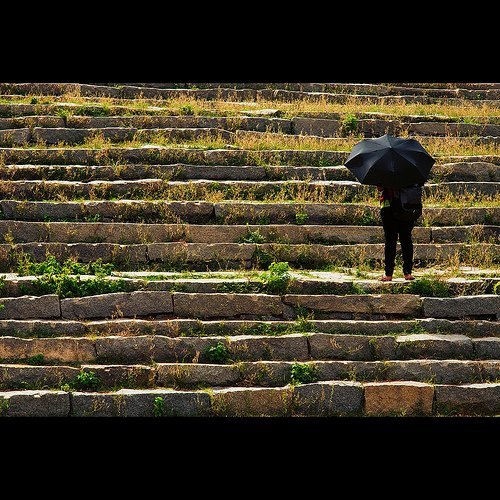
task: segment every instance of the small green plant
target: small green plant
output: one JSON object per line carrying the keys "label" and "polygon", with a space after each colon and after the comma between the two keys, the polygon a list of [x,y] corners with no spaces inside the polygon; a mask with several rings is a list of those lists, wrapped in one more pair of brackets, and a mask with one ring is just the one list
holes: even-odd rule
{"label": "small green plant", "polygon": [[37,354],[35,355],[25,359],[25,363],[31,365],[43,365],[45,362],[45,358],[43,354]]}
{"label": "small green plant", "polygon": [[304,211],[300,211],[295,214],[295,218],[296,224],[301,225],[305,224],[307,221],[309,217],[308,213]]}
{"label": "small green plant", "polygon": [[239,241],[241,243],[254,243],[259,244],[264,242],[265,241],[265,237],[261,234],[259,230],[258,229],[254,231],[248,231],[246,235],[242,236]]}
{"label": "small green plant", "polygon": [[153,416],[156,417],[162,417],[164,414],[164,398],[162,397],[157,397],[154,399],[153,406]]}
{"label": "small green plant", "polygon": [[293,385],[311,383],[318,381],[319,378],[316,367],[312,364],[302,363],[297,363],[297,362],[292,365],[291,372],[291,382]]}
{"label": "small green plant", "polygon": [[95,374],[95,373],[91,371],[87,372],[82,370],[77,376],[74,381],[69,385],[73,389],[85,391],[95,390],[99,388],[101,384],[100,380]]}
{"label": "small green plant", "polygon": [[352,114],[348,114],[342,119],[340,129],[342,135],[352,135],[356,132],[357,128],[358,120],[356,116]]}
{"label": "small green plant", "polygon": [[30,101],[30,104],[34,105],[38,103],[38,99],[36,97],[32,97]]}
{"label": "small green plant", "polygon": [[361,286],[357,283],[352,281],[350,293],[355,294],[367,294],[367,291]]}
{"label": "small green plant", "polygon": [[80,263],[73,259],[69,258],[63,262],[59,262],[54,255],[48,254],[44,262],[35,262],[29,254],[24,253],[20,253],[17,258],[17,271],[20,276],[33,275],[71,274],[78,275],[84,274],[91,275],[110,275],[114,269],[113,263],[103,263],[101,258],[87,264]]}
{"label": "small green plant", "polygon": [[449,284],[443,281],[438,279],[428,278],[420,278],[412,282],[404,287],[404,293],[413,294],[419,295],[425,297],[447,297],[451,296],[451,292]]}
{"label": "small green plant", "polygon": [[288,262],[274,262],[269,265],[268,271],[261,274],[260,279],[264,285],[265,291],[271,294],[277,294],[281,295],[286,293],[290,282],[293,278],[290,272],[290,268]]}
{"label": "small green plant", "polygon": [[496,283],[493,290],[495,295],[500,295],[500,282]]}
{"label": "small green plant", "polygon": [[188,104],[181,106],[179,109],[179,114],[182,115],[194,115],[195,113],[194,108],[189,104]]}
{"label": "small green plant", "polygon": [[303,314],[298,314],[296,320],[295,318],[294,324],[289,327],[290,332],[298,332],[302,333],[313,332],[317,331],[318,329],[315,324],[310,321],[314,319],[314,312],[304,312]]}
{"label": "small green plant", "polygon": [[23,292],[35,295],[56,294],[63,298],[79,297],[111,293],[121,292],[126,290],[126,283],[124,279],[113,280],[107,279],[100,275],[94,278],[82,280],[80,276],[72,276],[65,274],[46,274],[39,277],[29,285],[24,285],[21,287]]}
{"label": "small green plant", "polygon": [[205,355],[208,361],[214,363],[222,364],[228,361],[230,356],[229,351],[227,347],[224,343],[219,341],[216,345],[208,347],[205,351]]}

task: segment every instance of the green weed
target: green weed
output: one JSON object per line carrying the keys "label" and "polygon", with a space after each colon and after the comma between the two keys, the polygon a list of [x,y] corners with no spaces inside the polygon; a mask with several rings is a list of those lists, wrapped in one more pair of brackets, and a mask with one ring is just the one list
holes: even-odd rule
{"label": "green weed", "polygon": [[182,115],[194,115],[195,113],[193,106],[189,105],[191,104],[188,104],[184,105],[179,108],[179,114]]}
{"label": "green weed", "polygon": [[39,277],[29,285],[24,285],[21,287],[23,292],[35,295],[56,294],[62,298],[79,297],[111,293],[121,292],[126,290],[126,283],[124,279],[113,280],[107,279],[101,275],[91,279],[82,280],[80,276],[72,276],[65,274],[46,274]]}
{"label": "green weed", "polygon": [[404,287],[403,292],[406,293],[419,295],[425,297],[451,297],[451,292],[449,284],[441,280],[433,278],[421,278],[413,281]]}
{"label": "green weed", "polygon": [[45,362],[45,358],[43,354],[36,354],[36,355],[29,357],[24,360],[25,363],[31,365],[43,365]]}
{"label": "green weed", "polygon": [[358,120],[356,116],[352,114],[348,113],[350,114],[345,115],[341,122],[340,130],[341,134],[342,135],[346,136],[348,135],[352,135],[356,132],[357,128]]}
{"label": "green weed", "polygon": [[97,275],[110,275],[114,269],[114,264],[110,263],[103,263],[101,258],[87,264],[80,263],[73,259],[69,258],[62,262],[58,261],[55,256],[48,254],[45,261],[39,262],[35,262],[30,255],[23,252],[17,256],[17,273],[22,276],[32,275],[73,274],[78,275],[82,274]]}
{"label": "green weed", "polygon": [[312,364],[302,363],[297,362],[292,365],[291,372],[291,382],[293,385],[311,383],[318,381],[319,378],[316,367]]}
{"label": "green weed", "polygon": [[268,271],[261,274],[260,278],[264,286],[266,293],[282,295],[285,294],[291,281],[293,278],[290,272],[290,268],[288,262],[274,262],[269,265]]}
{"label": "green weed", "polygon": [[154,399],[153,406],[153,416],[156,417],[162,417],[164,414],[164,398],[162,397],[157,397]]}
{"label": "green weed", "polygon": [[98,377],[91,371],[87,372],[82,370],[77,376],[74,381],[69,384],[72,389],[84,391],[89,391],[96,390],[100,387],[101,383]]}
{"label": "green weed", "polygon": [[261,234],[259,230],[258,229],[254,231],[248,231],[247,234],[241,237],[238,242],[241,243],[254,243],[259,244],[264,242],[265,241],[265,237]]}
{"label": "green weed", "polygon": [[300,211],[295,214],[295,220],[297,225],[302,225],[306,223],[309,217],[309,215],[304,211]]}
{"label": "green weed", "polygon": [[226,363],[230,357],[229,351],[227,347],[224,343],[219,341],[216,345],[208,347],[205,351],[205,355],[208,361],[213,363],[222,364]]}

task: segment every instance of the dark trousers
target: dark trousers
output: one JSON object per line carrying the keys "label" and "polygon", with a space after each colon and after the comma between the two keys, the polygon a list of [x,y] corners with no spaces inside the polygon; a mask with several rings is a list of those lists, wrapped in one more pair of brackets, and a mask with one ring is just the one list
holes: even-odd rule
{"label": "dark trousers", "polygon": [[381,215],[385,238],[385,275],[392,276],[394,271],[395,263],[397,241],[399,236],[402,251],[403,261],[403,274],[411,274],[413,265],[413,246],[411,233],[414,226],[414,221],[399,221],[394,219],[391,207],[386,207],[381,209]]}

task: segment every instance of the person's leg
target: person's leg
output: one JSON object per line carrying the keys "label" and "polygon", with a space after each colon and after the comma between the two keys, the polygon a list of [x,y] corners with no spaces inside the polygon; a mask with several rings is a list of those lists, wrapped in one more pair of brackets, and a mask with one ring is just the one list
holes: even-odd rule
{"label": "person's leg", "polygon": [[383,225],[385,240],[385,249],[384,253],[385,263],[385,275],[392,277],[394,269],[396,252],[397,240],[398,235],[396,222],[393,218],[392,213],[390,209],[381,209],[381,216]]}
{"label": "person's leg", "polygon": [[399,222],[398,227],[399,238],[401,245],[403,260],[403,272],[405,276],[411,275],[413,266],[413,254],[412,231],[414,226],[414,222],[410,221],[408,222]]}

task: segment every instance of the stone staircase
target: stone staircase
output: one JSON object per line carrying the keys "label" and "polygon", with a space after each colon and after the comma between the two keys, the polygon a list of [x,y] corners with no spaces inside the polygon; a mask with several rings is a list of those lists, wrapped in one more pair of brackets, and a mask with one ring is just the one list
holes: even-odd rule
{"label": "stone staircase", "polygon": [[[225,416],[500,415],[500,274],[499,270],[500,84],[344,84],[326,83],[24,84],[0,83],[0,416]],[[382,283],[383,237],[375,188],[359,185],[343,164],[356,141],[388,132],[417,137],[437,159],[425,188],[424,213],[414,231],[416,280],[408,284],[398,274],[392,283]]]}

